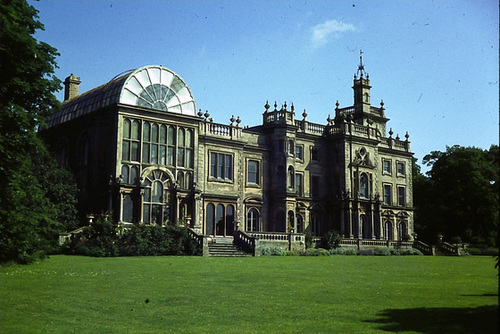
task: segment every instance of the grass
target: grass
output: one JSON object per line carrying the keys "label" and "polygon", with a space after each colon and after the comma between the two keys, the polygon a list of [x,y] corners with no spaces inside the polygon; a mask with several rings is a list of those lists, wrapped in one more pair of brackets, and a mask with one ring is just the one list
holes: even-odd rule
{"label": "grass", "polygon": [[497,333],[498,282],[493,257],[434,257],[412,256],[384,257],[362,256],[222,258],[184,257],[152,257],[94,258],[60,255],[32,265],[3,267],[0,273],[0,333],[300,333],[377,333],[394,332],[417,333]]}

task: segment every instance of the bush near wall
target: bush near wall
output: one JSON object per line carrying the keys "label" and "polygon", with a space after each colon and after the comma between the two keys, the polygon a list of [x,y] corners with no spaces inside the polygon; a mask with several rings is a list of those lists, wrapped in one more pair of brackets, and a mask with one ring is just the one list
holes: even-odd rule
{"label": "bush near wall", "polygon": [[137,225],[129,229],[120,230],[118,226],[112,223],[107,216],[101,216],[81,233],[73,236],[70,241],[66,242],[62,247],[62,254],[81,255],[99,257],[128,256],[184,255],[194,255],[201,254],[198,245],[189,237],[188,230],[184,227],[177,226]]}

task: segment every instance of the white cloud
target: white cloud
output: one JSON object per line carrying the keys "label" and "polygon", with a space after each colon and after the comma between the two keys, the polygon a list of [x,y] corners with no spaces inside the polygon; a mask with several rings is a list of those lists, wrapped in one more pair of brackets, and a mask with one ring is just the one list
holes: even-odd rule
{"label": "white cloud", "polygon": [[329,20],[315,26],[311,29],[312,33],[311,40],[314,46],[318,47],[327,43],[330,41],[340,38],[341,34],[352,31],[356,31],[356,27],[354,25],[342,22],[335,20]]}

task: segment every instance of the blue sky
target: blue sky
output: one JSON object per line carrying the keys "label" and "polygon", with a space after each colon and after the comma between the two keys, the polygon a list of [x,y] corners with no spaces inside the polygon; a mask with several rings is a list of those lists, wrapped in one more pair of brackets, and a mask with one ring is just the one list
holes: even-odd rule
{"label": "blue sky", "polygon": [[294,103],[298,119],[306,108],[310,122],[325,124],[328,114],[334,114],[336,99],[343,107],[353,104],[352,80],[359,61],[359,51],[363,50],[363,61],[372,84],[371,101],[375,105],[384,100],[389,126],[402,137],[408,130],[415,155],[419,160],[433,150],[445,150],[446,146],[458,145],[488,148],[499,140],[499,16],[498,1],[188,1],[29,1],[37,10],[46,30],[37,34],[37,38],[54,46],[60,53],[56,75],[62,80],[72,72],[81,78],[80,93],[105,83],[122,72],[148,65],[162,65],[174,71],[184,79],[192,91],[198,108],[209,111],[215,122],[228,124],[232,115],[240,115],[243,125],[260,125],[265,102]]}

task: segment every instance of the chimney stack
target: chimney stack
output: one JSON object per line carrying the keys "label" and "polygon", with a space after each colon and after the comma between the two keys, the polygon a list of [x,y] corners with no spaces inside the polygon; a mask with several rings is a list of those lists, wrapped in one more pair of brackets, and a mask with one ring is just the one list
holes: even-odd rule
{"label": "chimney stack", "polygon": [[68,77],[66,78],[64,82],[65,88],[64,97],[64,101],[71,99],[79,95],[79,84],[81,83],[80,78],[73,75],[73,73]]}

